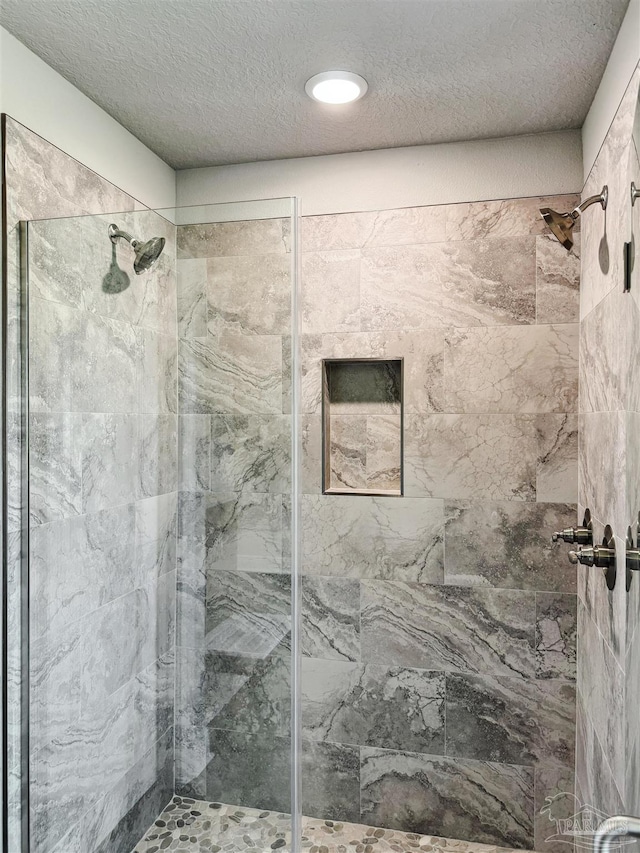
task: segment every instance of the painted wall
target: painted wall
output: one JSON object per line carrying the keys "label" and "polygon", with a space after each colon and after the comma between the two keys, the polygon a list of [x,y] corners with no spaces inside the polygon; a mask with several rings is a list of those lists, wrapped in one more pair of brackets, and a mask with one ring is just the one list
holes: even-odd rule
{"label": "painted wall", "polygon": [[581,143],[578,130],[530,136],[424,146],[186,170],[177,172],[178,204],[184,205],[289,196],[301,197],[303,214],[312,215],[397,208],[471,201],[579,192],[582,185]]}
{"label": "painted wall", "polygon": [[631,0],[602,79],[582,129],[583,164],[584,180],[586,181],[600,149],[604,141],[634,70],[640,58],[640,0]]}
{"label": "painted wall", "polygon": [[[131,849],[172,794],[173,782],[173,695],[177,456],[175,228],[154,212],[137,210],[136,201],[14,120],[6,118],[5,154],[8,327],[8,550],[10,633],[10,688],[11,850],[18,850],[20,730],[20,613],[21,529],[30,526],[30,733],[32,850],[43,853]],[[125,209],[119,222],[134,233],[165,235],[168,244],[157,266],[142,278],[133,275],[130,250],[125,245],[114,251],[106,231],[112,216],[81,216]],[[17,221],[72,216],[34,223],[29,228],[30,292],[30,338],[21,341]],[[27,519],[21,487],[24,441],[21,430],[21,352],[29,343],[30,515]]]}
{"label": "painted wall", "polygon": [[[640,687],[640,578],[634,577],[629,595],[625,588],[624,552],[627,526],[636,532],[640,500],[640,396],[637,389],[640,366],[640,281],[636,254],[636,271],[630,293],[623,293],[623,243],[631,237],[630,182],[640,176],[637,149],[631,140],[640,82],[640,66],[634,73],[585,186],[585,194],[597,193],[605,182],[610,187],[606,217],[598,207],[591,210],[582,219],[582,273],[580,337],[580,413],[579,510],[589,507],[594,518],[594,541],[601,541],[605,524],[612,526],[616,539],[618,574],[615,590],[608,592],[600,571],[580,566],[578,573],[578,629],[576,793],[580,801],[606,814],[640,814],[640,730],[637,719]],[[637,202],[633,212],[637,248],[639,227]]]}
{"label": "painted wall", "polygon": [[169,207],[175,204],[175,171],[103,110],[4,29],[0,27],[0,112],[6,113],[150,208]]}

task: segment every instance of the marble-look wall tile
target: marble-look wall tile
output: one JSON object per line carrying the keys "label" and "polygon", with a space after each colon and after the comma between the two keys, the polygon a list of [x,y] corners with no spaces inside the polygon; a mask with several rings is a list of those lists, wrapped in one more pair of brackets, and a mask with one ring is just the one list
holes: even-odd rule
{"label": "marble-look wall tile", "polygon": [[[79,343],[83,326],[83,315],[78,311],[65,305],[34,298],[31,298],[29,308],[29,398],[31,412],[42,411],[72,411],[72,385],[73,371],[76,361],[80,358]],[[20,392],[16,388],[16,400]]]}
{"label": "marble-look wall tile", "polygon": [[360,660],[360,589],[358,581],[341,578],[302,576],[301,608],[301,644],[302,654],[308,657],[354,661]]}
{"label": "marble-look wall tile", "polygon": [[356,747],[340,744],[317,742],[304,739],[302,743],[301,757],[302,799],[302,811],[305,816],[316,817],[327,820],[360,822],[360,750]]}
{"label": "marble-look wall tile", "polygon": [[536,500],[540,502],[561,502],[576,503],[578,498],[578,437],[579,417],[575,414],[549,414],[538,414],[534,420],[538,449],[538,456],[536,466]]}
{"label": "marble-look wall tile", "polygon": [[535,319],[535,255],[533,238],[515,238],[509,241],[499,240],[472,241],[363,250],[361,267],[361,326],[362,330],[437,328],[453,326],[506,325],[533,323]]}
{"label": "marble-look wall tile", "polygon": [[138,497],[144,498],[176,491],[178,483],[177,462],[177,416],[172,414],[164,415],[143,415],[139,417],[138,426],[139,433],[138,452],[139,456],[138,467]]}
{"label": "marble-look wall tile", "polygon": [[331,414],[328,425],[329,433],[329,446],[328,450],[329,474],[328,481],[325,485],[329,488],[350,489],[359,489],[363,490],[367,488],[367,425],[368,419],[366,415],[335,415]]}
{"label": "marble-look wall tile", "polygon": [[140,329],[140,364],[138,378],[138,387],[139,411],[144,414],[157,413],[177,413],[177,349],[175,337],[164,335],[148,329]]}
{"label": "marble-look wall tile", "polygon": [[572,765],[574,756],[575,708],[575,687],[568,683],[555,680],[538,680],[448,673],[446,677],[446,754],[450,756],[530,766],[541,760],[552,760],[564,766]]}
{"label": "marble-look wall tile", "polygon": [[178,258],[208,258],[229,256],[279,254],[289,251],[288,241],[289,235],[289,220],[277,219],[264,219],[179,226],[177,230],[177,238]]}
{"label": "marble-look wall tile", "polygon": [[291,417],[282,415],[219,415],[211,417],[211,482],[216,490],[247,491],[283,493],[290,491],[291,473]]}
{"label": "marble-look wall tile", "polygon": [[38,526],[32,529],[30,541],[30,589],[31,637],[35,638],[48,631],[61,631],[70,623],[134,588],[136,572],[135,529],[135,508],[133,504],[126,504],[120,507]]}
{"label": "marble-look wall tile", "polygon": [[368,416],[366,423],[366,488],[374,490],[393,490],[400,492],[402,481],[402,429],[400,416]]}
{"label": "marble-look wall tile", "polygon": [[313,495],[303,495],[301,507],[302,539],[302,570],[305,574],[326,575],[356,578],[380,578],[421,581],[427,583],[441,583],[443,574],[443,506],[442,501],[388,497]]}
{"label": "marble-look wall tile", "polygon": [[360,252],[353,250],[347,251],[329,251],[305,253],[301,256],[302,279],[301,284],[301,328],[303,333],[344,332],[360,330]]}
{"label": "marble-look wall tile", "polygon": [[570,819],[576,812],[574,762],[569,766],[563,767],[554,762],[540,762],[535,769],[535,840],[534,849],[543,853],[565,853],[572,840],[558,832],[558,821]]}
{"label": "marble-look wall tile", "polygon": [[290,777],[291,749],[290,739],[262,733],[256,734],[211,729],[209,747],[211,757],[206,772],[206,798],[211,801],[229,801],[253,808],[265,809],[288,813],[291,807]]}
{"label": "marble-look wall tile", "polygon": [[177,314],[178,334],[180,338],[194,338],[207,337],[207,300],[206,296],[207,282],[207,263],[205,258],[187,259],[179,258],[176,266],[177,282]]}
{"label": "marble-look wall tile", "polygon": [[551,592],[539,592],[536,596],[536,674],[538,678],[551,679],[561,678],[575,681],[576,673],[577,607],[577,601],[574,595]]}
{"label": "marble-look wall tile", "polygon": [[614,530],[622,532],[626,530],[625,494],[619,484],[626,482],[625,443],[625,413],[620,411],[586,412],[580,415],[580,434],[578,478],[578,500],[581,505],[589,507],[593,516],[604,524],[609,523]]}
{"label": "marble-look wall tile", "polygon": [[581,236],[579,232],[574,234],[574,246],[569,253],[550,233],[536,238],[536,319],[538,323],[575,323],[579,321],[580,255]]}
{"label": "marble-look wall tile", "polygon": [[179,403],[181,414],[274,414],[282,412],[282,342],[279,336],[252,336],[223,333],[216,338],[183,340],[179,345]]}
{"label": "marble-look wall tile", "polygon": [[291,325],[291,262],[289,254],[267,254],[212,258],[207,261],[207,280],[206,289],[208,330],[210,335],[216,335],[225,331],[245,334],[264,335],[281,335],[289,332]]}
{"label": "marble-look wall tile", "polygon": [[301,224],[301,245],[304,252],[350,249],[356,249],[365,247],[401,245],[434,242],[442,242],[445,238],[445,219],[440,206],[429,206],[340,214],[334,214],[304,217]]}
{"label": "marble-look wall tile", "polygon": [[576,570],[567,560],[565,547],[551,542],[552,532],[576,525],[575,505],[514,502],[492,502],[479,500],[448,502],[445,506],[445,582],[465,586],[489,586],[505,588],[549,590],[576,592]]}
{"label": "marble-look wall tile", "polygon": [[361,749],[361,818],[363,822],[423,834],[430,834],[510,847],[531,848],[533,843],[533,818],[534,776],[531,768],[477,761],[469,761],[367,748]]}
{"label": "marble-look wall tile", "polygon": [[565,325],[542,325],[505,328],[499,327],[456,330],[447,334],[445,341],[445,408],[451,412],[497,412],[514,413],[539,412],[572,412],[577,408],[578,324]]}
{"label": "marble-look wall tile", "polygon": [[365,663],[408,666],[435,670],[490,673],[505,676],[514,675],[532,677],[535,673],[534,645],[535,641],[535,616],[534,593],[512,590],[496,590],[382,581],[363,581],[361,586],[362,604],[361,626],[362,658]]}
{"label": "marble-look wall tile", "polygon": [[122,414],[83,414],[82,419],[82,512],[92,512],[135,500],[137,493],[137,484],[139,464],[138,443],[138,420],[136,415]]}
{"label": "marble-look wall tile", "polygon": [[205,529],[206,559],[208,568],[222,570],[236,570],[248,572],[280,572],[288,570],[285,535],[287,528],[283,496],[247,491],[234,493],[214,494],[207,497]]}
{"label": "marble-look wall tile", "polygon": [[535,483],[537,456],[534,423],[531,416],[480,414],[437,414],[424,416],[407,416],[405,420],[405,487],[407,495],[449,499],[482,498],[492,500],[510,500],[533,501],[536,495]]}
{"label": "marble-look wall tile", "polygon": [[388,668],[372,665],[304,658],[302,662],[301,707],[303,732],[306,737],[315,740],[436,754],[444,754],[445,736],[445,678],[443,673],[435,673],[398,667]]}
{"label": "marble-look wall tile", "polygon": [[138,501],[135,506],[135,563],[136,585],[144,586],[167,572],[176,571],[177,548],[178,492],[174,492]]}
{"label": "marble-look wall tile", "polygon": [[576,795],[580,802],[592,804],[606,815],[624,814],[625,809],[624,798],[618,787],[618,783],[609,763],[609,757],[605,752],[586,712],[585,703],[578,688],[576,717],[577,719],[576,734]]}
{"label": "marble-look wall tile", "polygon": [[472,240],[493,237],[502,239],[530,235],[543,235],[549,232],[539,212],[540,208],[546,206],[559,210],[573,209],[580,201],[579,195],[571,194],[558,196],[522,198],[461,203],[448,206],[446,234],[448,240]]}
{"label": "marble-look wall tile", "polygon": [[[180,490],[209,491],[211,487],[211,415],[185,414],[181,413],[178,419],[178,478]],[[217,488],[217,480],[212,485]]]}
{"label": "marble-look wall tile", "polygon": [[30,499],[31,524],[39,524],[78,515],[82,510],[81,478],[82,474],[81,440],[82,430],[82,416],[71,413],[35,413],[30,417],[29,428]]}

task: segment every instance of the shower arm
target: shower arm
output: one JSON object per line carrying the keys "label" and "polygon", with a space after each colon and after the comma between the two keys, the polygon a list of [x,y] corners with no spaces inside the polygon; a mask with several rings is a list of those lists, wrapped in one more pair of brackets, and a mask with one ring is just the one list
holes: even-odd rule
{"label": "shower arm", "polygon": [[569,215],[575,222],[587,208],[596,203],[600,203],[603,210],[606,210],[608,199],[608,188],[605,184],[600,194],[598,194],[591,196],[582,202],[571,211]]}
{"label": "shower arm", "polygon": [[108,233],[111,241],[114,245],[120,237],[121,238],[125,239],[129,244],[133,244],[134,240],[133,236],[124,231],[120,229],[113,224],[109,226]]}
{"label": "shower arm", "polygon": [[617,839],[624,837],[629,837],[640,838],[640,819],[631,816],[617,815],[606,819],[599,825],[594,835],[593,842],[594,853],[611,853],[611,849]]}

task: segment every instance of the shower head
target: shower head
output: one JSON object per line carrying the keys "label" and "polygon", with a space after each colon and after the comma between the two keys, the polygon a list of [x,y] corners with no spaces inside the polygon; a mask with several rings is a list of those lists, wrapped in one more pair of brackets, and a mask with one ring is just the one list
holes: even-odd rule
{"label": "shower head", "polygon": [[603,210],[606,210],[608,197],[608,188],[605,184],[600,194],[592,196],[588,198],[570,212],[560,213],[549,208],[543,208],[539,210],[547,225],[553,234],[563,247],[569,251],[573,246],[574,242],[572,232],[574,227],[582,212],[595,203],[600,203]]}
{"label": "shower head", "polygon": [[165,238],[161,237],[155,237],[145,242],[134,239],[130,234],[119,229],[115,224],[111,224],[108,231],[111,242],[115,244],[119,238],[125,239],[129,243],[135,252],[134,265],[134,271],[138,276],[153,266],[159,257],[163,250],[165,245]]}

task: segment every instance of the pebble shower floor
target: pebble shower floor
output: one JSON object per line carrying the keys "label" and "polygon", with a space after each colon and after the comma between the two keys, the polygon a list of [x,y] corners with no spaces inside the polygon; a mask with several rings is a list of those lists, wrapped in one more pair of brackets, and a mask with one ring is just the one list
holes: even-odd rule
{"label": "pebble shower floor", "polygon": [[[250,850],[259,853],[272,853],[279,850],[285,853],[290,850],[290,818],[288,814],[200,801],[175,796],[132,853],[156,853],[163,851],[188,851],[192,853],[245,853]],[[404,832],[349,823],[303,817],[302,846],[303,853],[416,853],[434,851],[438,853],[525,853],[495,846]]]}

